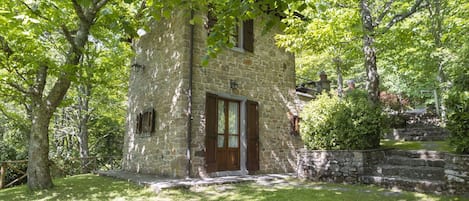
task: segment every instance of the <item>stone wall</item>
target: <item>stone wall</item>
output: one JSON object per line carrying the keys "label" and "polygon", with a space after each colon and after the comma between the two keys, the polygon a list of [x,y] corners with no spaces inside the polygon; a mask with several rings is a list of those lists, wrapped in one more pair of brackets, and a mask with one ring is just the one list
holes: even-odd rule
{"label": "stone wall", "polygon": [[308,150],[302,149],[299,153],[298,167],[297,172],[299,178],[308,179],[315,181],[340,182],[351,183],[359,183],[362,175],[367,174],[374,170],[370,167],[373,167],[381,161],[384,160],[385,154],[385,150],[377,149],[379,150],[355,150],[351,151],[345,150]]}
{"label": "stone wall", "polygon": [[[361,151],[349,150],[307,150],[303,149],[297,153],[299,156],[297,174],[299,178],[319,181],[353,183],[367,183],[362,180],[362,176],[373,175],[377,169],[378,165],[389,159],[386,157],[393,157],[393,150],[388,149],[366,150]],[[446,189],[444,193],[456,195],[460,195],[469,196],[469,155],[462,155],[446,153],[437,153],[443,155],[444,167],[444,173],[445,177],[441,179],[442,189]],[[383,180],[385,186],[392,186],[406,189],[406,185],[415,185],[408,183],[400,183],[390,179],[390,185],[385,184],[386,180]],[[417,187],[412,186],[408,190],[423,189],[416,183]],[[432,185],[425,185],[424,187],[432,189]],[[412,158],[409,158],[408,164],[412,162]],[[417,168],[422,166],[413,166]],[[437,192],[432,190],[431,192]]]}
{"label": "stone wall", "polygon": [[[259,103],[260,167],[260,172],[293,172],[296,168],[296,150],[303,147],[300,137],[290,135],[291,126],[288,117],[289,113],[297,113],[295,102],[295,69],[294,55],[286,52],[275,45],[274,36],[281,30],[274,28],[267,33],[263,33],[265,19],[256,19],[254,23],[254,53],[239,50],[226,48],[216,57],[210,60],[208,66],[200,66],[201,58],[206,54],[206,47],[207,30],[201,25],[196,26],[195,43],[195,49],[193,101],[193,140],[192,144],[193,156],[193,175],[203,174],[204,170],[205,132],[205,100],[206,92],[255,101]],[[237,89],[230,89],[230,79],[239,84]]]}
{"label": "stone wall", "polygon": [[452,194],[463,194],[469,197],[469,155],[446,154],[444,158],[445,160],[445,175],[448,191]]}
{"label": "stone wall", "polygon": [[[126,121],[126,132],[124,144],[123,170],[141,173],[163,175],[171,177],[185,177],[186,155],[187,113],[188,63],[189,29],[187,16],[182,12],[177,12],[171,19],[155,22],[150,25],[151,30],[143,36],[135,45],[136,57],[133,62],[134,64],[131,71],[128,99],[128,113]],[[156,109],[156,131],[149,136],[139,136],[136,131],[137,114],[150,108]]]}

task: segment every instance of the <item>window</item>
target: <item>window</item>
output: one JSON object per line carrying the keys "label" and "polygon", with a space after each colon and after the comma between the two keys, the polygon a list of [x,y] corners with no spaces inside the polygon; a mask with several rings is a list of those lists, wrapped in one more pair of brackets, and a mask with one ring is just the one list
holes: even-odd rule
{"label": "window", "polygon": [[142,113],[137,114],[136,131],[137,135],[142,136],[149,136],[153,133],[155,132],[155,111],[152,107],[151,109],[146,110]]}
{"label": "window", "polygon": [[[244,51],[253,52],[254,48],[254,33],[253,20],[246,20],[239,24],[236,28],[235,32],[232,36],[230,42],[234,43],[235,47],[235,49],[240,49]],[[206,28],[208,29],[209,33],[217,22],[217,20],[215,16],[210,12],[209,12],[207,16],[208,19]]]}

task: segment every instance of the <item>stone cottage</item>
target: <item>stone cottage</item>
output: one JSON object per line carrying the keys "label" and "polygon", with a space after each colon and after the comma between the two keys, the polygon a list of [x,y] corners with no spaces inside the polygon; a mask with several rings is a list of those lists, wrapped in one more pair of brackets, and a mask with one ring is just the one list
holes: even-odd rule
{"label": "stone cottage", "polygon": [[303,147],[300,137],[293,131],[297,112],[295,107],[295,60],[293,55],[275,45],[274,36],[281,31],[275,28],[263,34],[263,18],[239,23],[236,48],[227,48],[215,58],[210,60],[208,66],[201,66],[201,59],[206,52],[206,42],[208,31],[205,25],[189,25],[190,15],[183,11],[173,13],[172,18],[152,23],[149,30],[135,45],[136,54],[131,70],[128,106],[127,124],[124,147],[123,169],[127,171],[171,177],[203,177],[265,173],[293,172],[296,168],[296,149]]}

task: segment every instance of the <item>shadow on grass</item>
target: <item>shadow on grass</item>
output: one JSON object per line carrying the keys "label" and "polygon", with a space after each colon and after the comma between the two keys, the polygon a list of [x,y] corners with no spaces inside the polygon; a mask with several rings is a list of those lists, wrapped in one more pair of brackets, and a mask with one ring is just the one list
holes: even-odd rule
{"label": "shadow on grass", "polygon": [[29,191],[26,185],[17,187],[6,189],[0,191],[0,200],[22,201],[27,200],[111,200],[119,198],[125,200],[134,200],[134,198],[150,197],[155,195],[150,191],[125,181],[119,180],[87,174],[85,175],[80,175],[54,180],[54,188],[47,190],[35,192]]}
{"label": "shadow on grass", "polygon": [[248,183],[220,185],[204,187],[193,187],[189,189],[178,189],[164,190],[158,193],[153,192],[147,188],[143,188],[127,181],[87,174],[59,179],[54,180],[56,186],[52,189],[38,192],[29,192],[26,186],[22,186],[0,190],[0,200],[22,201],[25,200],[182,200],[186,201],[191,200],[255,200],[259,201],[282,200],[322,200],[326,201],[345,200],[359,200],[363,201],[372,200],[378,200],[382,201],[393,200],[469,200],[463,198],[432,195],[408,192],[397,192],[375,187],[362,185],[350,185],[304,182],[295,179],[288,181],[281,181],[277,183],[269,181],[265,184]]}
{"label": "shadow on grass", "polygon": [[323,184],[311,183],[307,182],[301,185],[271,186],[262,186],[254,184],[244,184],[201,187],[188,189],[170,190],[165,190],[159,194],[160,198],[168,198],[171,200],[255,200],[260,201],[283,200],[315,200],[326,201],[347,200],[374,201],[378,200],[383,201],[406,200],[410,201],[425,200],[468,200],[458,197],[440,196],[409,192],[393,191],[387,190],[380,188],[362,185]]}

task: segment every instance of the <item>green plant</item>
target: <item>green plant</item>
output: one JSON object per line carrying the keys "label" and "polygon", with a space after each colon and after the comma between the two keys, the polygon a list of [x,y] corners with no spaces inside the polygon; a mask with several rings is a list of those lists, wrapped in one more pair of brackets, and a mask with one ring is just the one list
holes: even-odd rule
{"label": "green plant", "polygon": [[379,147],[380,138],[386,127],[385,121],[386,117],[383,115],[380,107],[372,104],[368,101],[366,92],[358,90],[351,91],[342,99],[336,95],[331,95],[325,94],[319,95],[317,99],[306,105],[301,115],[302,119],[300,130],[302,138],[307,147],[311,149],[370,149]]}
{"label": "green plant", "polygon": [[446,100],[446,104],[448,109],[448,115],[447,128],[452,132],[449,138],[451,146],[453,146],[456,153],[460,153],[469,154],[469,77],[469,71],[467,70],[462,73],[454,80],[452,89],[449,92]]}
{"label": "green plant", "polygon": [[[2,141],[0,141],[0,162],[10,161],[14,161],[23,159],[26,158],[20,154],[22,153],[17,153],[13,146],[9,144]],[[6,175],[4,179],[4,184],[8,184],[23,175],[16,171],[12,171],[10,168],[6,168]],[[26,170],[26,163],[19,163],[15,164],[9,164],[12,165],[17,169],[25,172]],[[25,182],[27,180],[23,180],[21,181],[16,183],[15,185],[21,184]]]}

